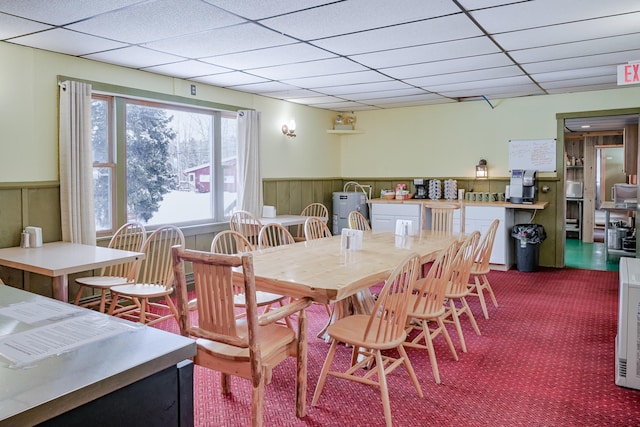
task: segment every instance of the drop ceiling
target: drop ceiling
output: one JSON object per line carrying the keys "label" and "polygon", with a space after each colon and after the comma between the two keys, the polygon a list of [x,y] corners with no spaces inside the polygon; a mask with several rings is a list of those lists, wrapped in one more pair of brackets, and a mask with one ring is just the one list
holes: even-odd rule
{"label": "drop ceiling", "polygon": [[336,111],[352,111],[459,102],[472,99],[496,99],[616,88],[616,66],[640,59],[640,2],[636,0],[401,0],[260,0],[0,0],[0,39],[7,42],[166,75]]}

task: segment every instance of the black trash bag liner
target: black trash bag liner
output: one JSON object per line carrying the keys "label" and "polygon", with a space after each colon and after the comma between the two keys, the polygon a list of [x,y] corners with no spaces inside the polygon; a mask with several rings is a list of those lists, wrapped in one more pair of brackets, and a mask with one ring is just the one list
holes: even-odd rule
{"label": "black trash bag liner", "polygon": [[513,226],[511,236],[515,238],[521,242],[521,244],[538,244],[542,242],[546,239],[546,233],[543,226],[539,224],[518,224]]}

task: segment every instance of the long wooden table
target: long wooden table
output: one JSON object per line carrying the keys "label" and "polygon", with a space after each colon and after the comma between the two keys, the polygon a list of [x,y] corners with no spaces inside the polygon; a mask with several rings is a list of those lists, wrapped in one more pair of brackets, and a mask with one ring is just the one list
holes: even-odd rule
{"label": "long wooden table", "polygon": [[[261,290],[298,298],[309,298],[318,303],[331,303],[344,300],[376,284],[386,280],[393,269],[412,252],[418,253],[424,263],[434,260],[438,253],[459,238],[459,234],[445,234],[426,230],[415,236],[399,236],[386,232],[379,233],[371,232],[364,233],[362,249],[357,251],[341,250],[341,236],[302,242],[294,244],[254,251],[253,258],[256,287]],[[306,377],[307,327],[306,315],[298,319],[298,335],[299,339],[298,358]],[[297,417],[304,417],[306,412],[306,387],[298,387],[296,394]]]}

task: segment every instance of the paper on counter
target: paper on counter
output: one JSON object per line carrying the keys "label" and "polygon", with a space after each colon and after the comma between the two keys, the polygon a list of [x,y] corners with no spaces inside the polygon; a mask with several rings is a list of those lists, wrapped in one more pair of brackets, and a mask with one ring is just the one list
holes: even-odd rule
{"label": "paper on counter", "polygon": [[133,329],[137,326],[128,325],[124,322],[117,321],[106,316],[90,314],[74,317],[19,333],[0,338],[0,355],[7,359],[11,363],[10,367],[20,367],[29,366],[38,361],[79,347],[86,344],[113,336]]}
{"label": "paper on counter", "polygon": [[55,300],[48,300],[44,299],[36,301],[16,303],[6,307],[0,308],[0,315],[7,317],[29,324],[34,324],[45,320],[56,319],[76,314],[83,311],[81,308]]}

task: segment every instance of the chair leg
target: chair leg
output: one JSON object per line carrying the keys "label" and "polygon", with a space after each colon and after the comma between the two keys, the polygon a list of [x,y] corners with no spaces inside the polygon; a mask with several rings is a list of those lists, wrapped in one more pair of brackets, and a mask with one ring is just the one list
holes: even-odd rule
{"label": "chair leg", "polygon": [[84,287],[83,285],[79,285],[79,287],[74,300],[74,304],[76,305],[80,305],[80,301]]}
{"label": "chair leg", "polygon": [[258,372],[253,373],[260,375],[258,382],[254,377],[252,391],[251,414],[251,427],[263,427],[264,388],[265,390],[265,373],[262,367],[257,367]]}
{"label": "chair leg", "polygon": [[465,353],[467,352],[466,344],[464,338],[459,318],[457,309],[454,302],[452,297],[449,301],[450,309],[450,313],[452,317],[452,320],[454,324],[459,338],[462,351]]}
{"label": "chair leg", "polygon": [[427,348],[428,355],[434,377],[436,384],[440,384],[441,383],[437,361],[435,351],[432,340],[431,332],[429,328],[427,320],[423,320],[422,325],[424,332],[424,337]]}
{"label": "chair leg", "polygon": [[455,361],[459,360],[458,356],[452,341],[443,321],[442,318],[437,318],[436,321],[438,325],[438,328],[441,330],[445,340],[453,356]]}
{"label": "chair leg", "polygon": [[376,362],[376,367],[378,371],[378,380],[380,388],[381,397],[383,408],[386,425],[388,427],[392,427],[392,422],[390,404],[389,398],[383,359],[380,350],[374,350],[374,354]]}
{"label": "chair leg", "polygon": [[326,381],[327,376],[333,359],[335,355],[338,343],[335,339],[332,339],[331,345],[324,363],[316,386],[312,400],[312,406],[316,405]]}
{"label": "chair leg", "polygon": [[148,300],[146,298],[142,298],[140,309],[139,320],[140,323],[145,324],[146,322],[146,313],[148,304]]}
{"label": "chair leg", "polygon": [[400,354],[403,359],[403,363],[405,368],[411,379],[415,389],[418,393],[419,397],[424,397],[422,390],[414,370],[409,358],[403,345],[401,343],[397,348]]}
{"label": "chair leg", "polygon": [[495,307],[499,307],[499,306],[495,297],[494,293],[486,275],[482,275],[482,277],[483,287],[486,288],[489,293],[491,299],[493,304]]}
{"label": "chair leg", "polygon": [[483,292],[483,284],[481,284],[480,280],[481,279],[477,276],[474,277],[475,285],[475,290],[480,302],[483,314],[485,318],[485,319],[489,319],[489,316]]}
{"label": "chair leg", "polygon": [[231,376],[228,374],[221,372],[220,373],[220,381],[221,393],[225,396],[229,396],[231,393]]}
{"label": "chair leg", "polygon": [[461,308],[461,313],[466,312],[469,318],[471,324],[474,330],[478,336],[482,336],[481,335],[479,328],[471,310],[465,297],[461,297],[460,299],[463,306],[462,310]]}

